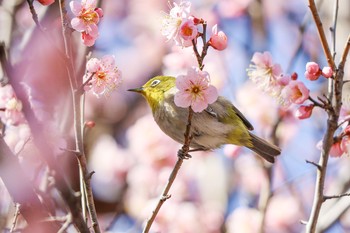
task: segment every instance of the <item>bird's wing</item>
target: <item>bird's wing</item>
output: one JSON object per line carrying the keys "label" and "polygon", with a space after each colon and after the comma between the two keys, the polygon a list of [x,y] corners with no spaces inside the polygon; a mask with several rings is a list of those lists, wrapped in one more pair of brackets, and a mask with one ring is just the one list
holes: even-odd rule
{"label": "bird's wing", "polygon": [[[220,96],[220,100],[208,106],[204,111],[208,113],[211,116],[215,118],[220,119],[222,116],[223,118],[222,114],[223,112],[227,112],[227,107],[231,107],[234,112],[242,121],[247,128],[249,130],[253,130],[254,128],[252,125],[245,117],[231,102]],[[220,103],[225,103],[223,104],[218,104]],[[226,105],[226,110],[225,108]]]}
{"label": "bird's wing", "polygon": [[247,127],[250,130],[254,130],[254,127],[252,125],[239,110],[233,105],[232,106],[233,109],[237,115],[243,122]]}

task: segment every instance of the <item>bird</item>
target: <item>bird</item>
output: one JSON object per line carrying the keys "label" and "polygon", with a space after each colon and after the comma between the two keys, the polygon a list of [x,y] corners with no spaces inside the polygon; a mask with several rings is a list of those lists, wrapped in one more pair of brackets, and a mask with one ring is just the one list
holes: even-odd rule
{"label": "bird", "polygon": [[[191,140],[190,145],[191,151],[204,151],[213,150],[221,147],[226,144],[232,144],[245,147],[255,152],[268,162],[275,163],[275,157],[281,154],[281,149],[250,132],[254,129],[252,125],[240,111],[228,100],[222,96],[218,96],[217,100],[201,112],[194,112],[192,117],[191,126]],[[155,76],[148,81],[142,86],[138,88],[130,89],[128,91],[139,93],[146,99],[151,109],[155,121],[164,133],[174,140],[180,143],[184,143],[184,135],[188,119],[188,113],[189,109],[176,106],[173,98],[178,90],[176,86],[176,78],[171,76]]]}

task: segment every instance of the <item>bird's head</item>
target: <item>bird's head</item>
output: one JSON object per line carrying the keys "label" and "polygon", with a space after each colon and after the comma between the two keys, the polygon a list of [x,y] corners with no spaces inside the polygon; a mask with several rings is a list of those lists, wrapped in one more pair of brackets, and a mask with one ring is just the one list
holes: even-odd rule
{"label": "bird's head", "polygon": [[141,94],[145,97],[151,108],[153,112],[157,109],[156,108],[160,106],[169,90],[175,87],[175,78],[170,76],[156,76],[145,83],[142,87],[133,89],[129,89],[128,91],[131,91],[136,92]]}

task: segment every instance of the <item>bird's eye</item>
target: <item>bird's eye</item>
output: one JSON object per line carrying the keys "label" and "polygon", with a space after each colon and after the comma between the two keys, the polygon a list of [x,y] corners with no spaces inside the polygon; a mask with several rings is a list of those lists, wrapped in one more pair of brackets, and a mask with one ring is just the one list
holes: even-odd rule
{"label": "bird's eye", "polygon": [[157,86],[161,81],[159,80],[156,80],[152,81],[152,82],[150,86],[153,87]]}

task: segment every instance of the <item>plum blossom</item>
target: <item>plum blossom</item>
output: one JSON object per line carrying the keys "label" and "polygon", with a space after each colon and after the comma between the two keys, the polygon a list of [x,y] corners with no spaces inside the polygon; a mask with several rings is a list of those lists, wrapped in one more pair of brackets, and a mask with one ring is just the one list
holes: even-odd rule
{"label": "plum blossom", "polygon": [[95,58],[91,58],[87,63],[86,67],[87,71],[86,78],[91,78],[91,80],[88,80],[87,88],[92,89],[93,93],[97,96],[103,95],[107,95],[117,87],[121,82],[121,71],[117,68],[115,64],[115,60],[114,56],[107,55],[99,59]]}
{"label": "plum blossom", "polygon": [[70,7],[72,11],[75,16],[71,21],[72,28],[77,31],[82,33],[82,39],[83,43],[87,46],[92,46],[97,38],[99,34],[97,25],[100,19],[103,15],[102,9],[96,7],[96,0],[82,0],[81,2],[75,1],[70,2]]}
{"label": "plum blossom", "polygon": [[225,49],[227,46],[227,38],[226,34],[222,31],[220,31],[218,32],[217,28],[217,24],[213,26],[212,31],[213,35],[211,37],[209,41],[209,44],[215,49],[220,51]]}
{"label": "plum blossom", "polygon": [[282,88],[278,81],[282,73],[282,69],[280,65],[273,63],[271,54],[268,52],[262,52],[264,53],[255,52],[251,60],[253,64],[250,64],[249,68],[247,69],[247,73],[249,77],[253,82],[257,84],[259,88],[263,90],[264,92],[268,93],[272,96],[277,97],[280,95]]}
{"label": "plum blossom", "polygon": [[[184,33],[182,31],[180,35],[180,28],[182,28],[183,24],[188,23],[186,24],[191,24],[190,21],[194,22],[189,18],[191,3],[188,1],[182,1],[178,4],[174,2],[174,7],[171,8],[169,14],[164,13],[164,16],[162,20],[162,30],[161,28],[162,35],[166,37],[168,41],[170,40],[174,40],[177,46],[178,45],[183,45],[183,38],[182,37]],[[189,28],[186,29],[191,29],[193,32],[193,26]]]}
{"label": "plum blossom", "polygon": [[318,79],[321,74],[322,73],[318,64],[314,62],[308,62],[306,65],[305,77],[310,80],[313,81]]}
{"label": "plum blossom", "polygon": [[301,104],[306,100],[309,98],[309,91],[306,87],[303,82],[294,80],[292,80],[288,85],[284,87],[281,93],[282,103],[287,106],[288,106],[292,103],[297,104]]}
{"label": "plum blossom", "polygon": [[198,30],[196,25],[194,24],[193,20],[187,20],[181,25],[179,33],[182,38],[186,41],[191,41],[197,37]]}
{"label": "plum blossom", "polygon": [[218,94],[217,90],[214,86],[210,85],[210,80],[209,73],[202,71],[197,68],[189,68],[186,75],[181,75],[177,77],[176,82],[176,86],[179,90],[175,95],[174,101],[177,106],[185,108],[191,106],[194,112],[200,112],[207,108],[208,104],[212,104],[217,100]]}

